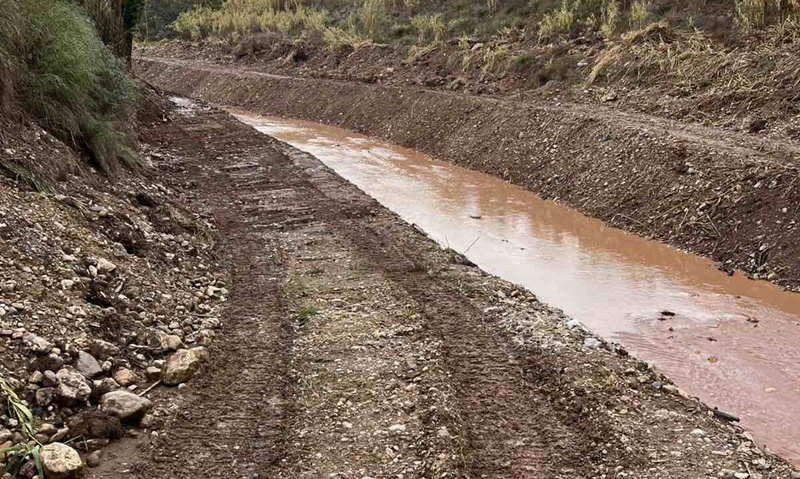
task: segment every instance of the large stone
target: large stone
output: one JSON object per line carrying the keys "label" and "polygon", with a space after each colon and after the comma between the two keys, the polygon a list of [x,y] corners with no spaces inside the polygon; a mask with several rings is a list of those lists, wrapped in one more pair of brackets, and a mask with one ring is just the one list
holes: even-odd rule
{"label": "large stone", "polygon": [[75,368],[82,374],[88,378],[92,379],[102,373],[102,368],[98,361],[90,354],[82,351],[78,353],[78,355],[75,364]]}
{"label": "large stone", "polygon": [[30,333],[25,333],[22,338],[24,344],[30,348],[34,352],[40,354],[47,354],[54,348],[54,344],[44,338],[34,334]]}
{"label": "large stone", "polygon": [[120,348],[113,344],[109,342],[97,339],[93,341],[89,347],[89,351],[92,355],[101,360],[105,360],[120,354]]}
{"label": "large stone", "polygon": [[60,443],[53,443],[45,446],[41,449],[40,458],[43,470],[47,479],[74,479],[81,475],[83,468],[83,464],[79,455],[74,449],[67,445]]}
{"label": "large stone", "polygon": [[125,390],[120,390],[107,393],[101,398],[100,405],[101,410],[110,415],[126,421],[140,419],[152,405],[151,401]]}
{"label": "large stone", "polygon": [[159,345],[162,350],[169,351],[175,351],[186,348],[181,338],[176,335],[172,335],[160,332],[158,334]]}
{"label": "large stone", "polygon": [[116,270],[117,266],[113,263],[104,258],[100,258],[97,263],[96,267],[99,274],[105,274],[110,273]]}
{"label": "large stone", "polygon": [[190,349],[183,349],[176,352],[168,358],[164,367],[162,377],[162,382],[166,385],[178,385],[191,379],[198,370],[203,362],[207,360],[207,351],[202,347]]}
{"label": "large stone", "polygon": [[88,401],[92,391],[90,385],[86,383],[86,378],[80,373],[73,369],[65,367],[58,371],[56,376],[58,383],[56,390],[56,396],[63,402],[70,403]]}

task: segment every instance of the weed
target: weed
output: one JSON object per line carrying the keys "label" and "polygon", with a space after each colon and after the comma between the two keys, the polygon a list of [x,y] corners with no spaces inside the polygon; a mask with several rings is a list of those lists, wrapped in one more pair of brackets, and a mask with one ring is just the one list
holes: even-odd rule
{"label": "weed", "polygon": [[613,37],[617,32],[622,21],[621,16],[620,8],[618,0],[607,0],[603,7],[601,30],[602,34],[607,38]]}
{"label": "weed", "polygon": [[4,85],[2,91],[4,98],[14,98],[25,111],[35,117],[43,128],[88,157],[93,166],[109,174],[115,173],[120,164],[135,165],[135,156],[132,151],[133,141],[124,126],[131,117],[137,89],[118,61],[103,43],[81,7],[59,0],[0,0],[0,41],[4,48],[11,48],[0,56],[0,69],[14,73],[0,73],[0,77],[12,77],[12,81],[0,79]]}
{"label": "weed", "polygon": [[421,14],[416,16],[411,19],[411,23],[418,33],[418,44],[433,43],[439,43],[445,32],[445,27],[442,16],[439,12],[435,14],[425,15]]}
{"label": "weed", "polygon": [[650,19],[650,15],[651,5],[649,0],[636,0],[631,4],[629,18],[630,29],[640,29],[648,23]]}
{"label": "weed", "polygon": [[539,25],[539,30],[540,36],[553,36],[562,35],[570,33],[574,30],[576,22],[576,16],[574,6],[569,3],[568,0],[564,0],[561,5],[561,9],[545,14]]}
{"label": "weed", "polygon": [[507,45],[503,45],[492,48],[487,48],[484,53],[483,60],[482,75],[486,77],[490,77],[496,74],[502,73],[504,69],[504,63],[508,54],[509,49]]}
{"label": "weed", "polygon": [[358,10],[358,17],[369,39],[374,40],[382,33],[386,20],[385,0],[363,0]]}
{"label": "weed", "polygon": [[5,457],[4,466],[0,471],[2,475],[9,474],[15,478],[23,464],[32,458],[37,468],[38,477],[44,477],[42,466],[39,455],[42,444],[33,436],[33,416],[30,410],[3,378],[0,377],[0,395],[4,396],[6,401],[6,407],[9,416],[17,421],[28,440],[23,443],[0,450],[0,457]]}
{"label": "weed", "polygon": [[210,8],[201,6],[187,11],[180,14],[173,24],[175,31],[194,42],[210,35],[213,29],[214,17],[214,11]]}
{"label": "weed", "polygon": [[750,33],[754,31],[763,29],[770,25],[779,24],[796,19],[800,12],[800,0],[735,0],[736,14],[737,25],[746,33]]}
{"label": "weed", "polygon": [[318,309],[314,305],[308,301],[304,300],[299,300],[295,306],[295,313],[301,326],[308,323],[311,319],[319,313]]}
{"label": "weed", "polygon": [[353,47],[367,40],[359,34],[355,27],[351,25],[347,28],[331,27],[326,28],[323,33],[324,42],[328,48],[334,49],[344,47]]}

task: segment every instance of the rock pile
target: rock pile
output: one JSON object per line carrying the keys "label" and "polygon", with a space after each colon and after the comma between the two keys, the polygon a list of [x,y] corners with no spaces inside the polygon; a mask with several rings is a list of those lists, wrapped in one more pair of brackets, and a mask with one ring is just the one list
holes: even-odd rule
{"label": "rock pile", "polygon": [[[76,451],[63,443],[81,435],[87,440],[71,443],[86,454],[124,433],[124,428],[137,424],[153,404],[140,393],[158,381],[174,386],[189,380],[207,358],[206,346],[210,345],[219,326],[219,309],[228,295],[226,278],[209,251],[214,227],[209,217],[193,211],[179,200],[186,185],[167,186],[130,178],[114,185],[67,182],[60,194],[46,195],[30,191],[0,177],[0,375],[15,391],[34,414],[34,434],[43,445],[42,459],[48,478],[74,477],[84,466]],[[0,449],[27,441],[23,425],[14,417],[0,415]]]}

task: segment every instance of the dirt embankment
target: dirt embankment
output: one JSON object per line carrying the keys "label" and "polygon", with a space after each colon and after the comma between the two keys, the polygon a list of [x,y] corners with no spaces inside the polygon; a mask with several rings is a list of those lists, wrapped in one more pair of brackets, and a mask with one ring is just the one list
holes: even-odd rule
{"label": "dirt embankment", "polygon": [[509,30],[486,39],[472,38],[427,45],[406,46],[364,43],[355,47],[331,48],[304,40],[292,40],[277,34],[253,34],[234,43],[210,40],[197,44],[176,40],[139,46],[138,55],[182,59],[255,69],[275,74],[402,87],[413,87],[506,97],[555,103],[601,105],[610,109],[639,112],[745,134],[755,138],[769,138],[790,141],[800,141],[800,110],[797,105],[800,76],[800,39],[795,26],[777,27],[756,35],[722,39],[697,30],[674,28],[658,22],[609,41],[596,36],[544,39]]}
{"label": "dirt embankment", "polygon": [[800,219],[800,175],[795,160],[800,150],[795,143],[758,138],[728,131],[591,105],[539,103],[409,88],[327,80],[282,77],[259,72],[172,60],[140,59],[137,70],[146,78],[166,90],[264,114],[271,114],[330,123],[416,149],[466,167],[493,174],[538,193],[542,197],[562,201],[587,214],[646,237],[654,238],[717,260],[725,270],[741,269],[754,277],[772,280],[790,289],[800,289],[800,245],[796,240]]}
{"label": "dirt embankment", "polygon": [[226,114],[194,106],[179,121],[154,127],[144,135],[169,162],[161,163],[165,176],[178,181],[197,180],[198,194],[219,220],[222,250],[234,269],[231,299],[222,316],[222,333],[209,349],[212,361],[202,376],[186,384],[174,402],[155,411],[162,420],[153,424],[138,448],[117,447],[91,477],[114,478],[123,467],[138,477],[409,477],[569,478],[610,476],[634,478],[712,477],[785,477],[793,472],[783,461],[760,451],[747,434],[681,393],[669,381],[613,344],[605,344],[519,287],[486,274],[436,244],[310,156],[260,134]]}
{"label": "dirt embankment", "polygon": [[[0,377],[33,415],[13,414],[6,389],[0,397],[0,468],[30,478],[36,471],[31,451],[42,444],[42,456],[57,443],[70,443],[91,463],[92,452],[124,434],[128,426],[153,419],[144,415],[152,403],[139,395],[159,380],[178,385],[165,377],[171,368],[166,361],[176,350],[209,345],[219,324],[218,313],[227,293],[228,277],[213,252],[215,224],[189,201],[175,201],[179,191],[192,191],[193,182],[170,183],[164,178],[129,173],[112,180],[90,170],[73,151],[34,124],[0,115],[0,293]],[[143,159],[155,160],[157,155],[145,149]],[[80,463],[74,460],[68,469],[72,474]],[[156,158],[168,168],[170,158]],[[153,120],[163,122],[160,113]],[[43,459],[46,468],[54,465]]]}

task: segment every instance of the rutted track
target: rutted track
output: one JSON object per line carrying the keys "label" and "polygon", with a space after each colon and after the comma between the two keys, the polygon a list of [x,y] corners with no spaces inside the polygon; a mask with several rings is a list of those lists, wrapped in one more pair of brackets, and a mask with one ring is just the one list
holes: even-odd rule
{"label": "rutted track", "polygon": [[[421,477],[576,478],[625,473],[625,477],[713,477],[722,472],[743,470],[759,458],[770,463],[762,477],[787,477],[788,465],[762,452],[736,427],[713,418],[706,407],[681,395],[667,380],[612,345],[597,350],[584,348],[585,331],[566,328],[566,316],[539,303],[531,293],[484,273],[444,250],[313,158],[253,131],[224,113],[200,111],[155,128],[144,136],[157,148],[163,173],[181,182],[196,181],[197,197],[220,219],[221,248],[235,272],[230,305],[223,316],[224,328],[211,349],[211,366],[183,388],[164,427],[141,446],[108,458],[94,477],[117,477],[123,468],[141,477],[195,478],[200,477]],[[655,380],[668,386],[654,390]],[[701,427],[703,437],[690,432]]]}

